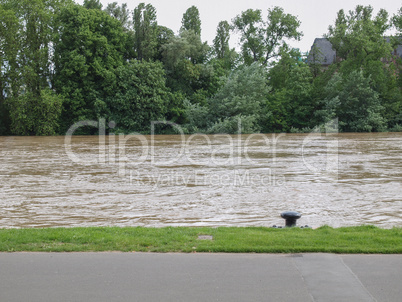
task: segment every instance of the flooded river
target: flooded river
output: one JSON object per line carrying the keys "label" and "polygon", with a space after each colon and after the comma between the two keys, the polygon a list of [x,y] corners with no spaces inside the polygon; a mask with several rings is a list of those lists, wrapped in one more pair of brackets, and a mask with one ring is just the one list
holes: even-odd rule
{"label": "flooded river", "polygon": [[327,224],[333,227],[371,224],[387,228],[402,225],[402,133],[311,135],[306,134],[254,135],[135,136],[131,137],[118,136],[36,137],[0,137],[0,228],[98,226],[260,226],[285,225],[279,214],[284,211],[293,210],[303,214],[297,225],[309,225],[315,227]]}

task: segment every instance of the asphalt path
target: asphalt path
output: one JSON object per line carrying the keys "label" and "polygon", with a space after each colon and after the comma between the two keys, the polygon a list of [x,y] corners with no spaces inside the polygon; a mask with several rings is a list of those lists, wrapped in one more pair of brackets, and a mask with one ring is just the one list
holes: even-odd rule
{"label": "asphalt path", "polygon": [[0,302],[25,301],[149,301],[295,301],[303,302],[308,301],[402,301],[402,255],[344,255],[322,254],[171,254],[137,253],[116,253],[0,253]]}

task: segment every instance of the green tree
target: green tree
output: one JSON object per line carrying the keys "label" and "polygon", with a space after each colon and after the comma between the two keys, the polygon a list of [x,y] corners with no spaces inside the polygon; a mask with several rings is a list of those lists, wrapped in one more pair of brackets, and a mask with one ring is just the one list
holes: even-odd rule
{"label": "green tree", "polygon": [[134,36],[134,48],[136,52],[137,59],[141,60],[145,59],[146,60],[152,59],[156,56],[157,52],[157,47],[158,27],[156,17],[156,9],[150,4],[145,5],[144,3],[140,3],[134,10],[133,16]]}
{"label": "green tree", "polygon": [[132,22],[130,18],[131,13],[129,9],[127,8],[127,4],[125,3],[120,6],[119,6],[117,2],[113,2],[108,4],[105,10],[109,15],[115,18],[120,21],[121,25],[125,31],[129,31],[132,25]]}
{"label": "green tree", "polygon": [[11,127],[12,133],[19,135],[55,135],[59,125],[59,118],[61,113],[63,100],[62,97],[56,94],[51,89],[47,88],[40,91],[40,98],[32,93],[34,92],[26,92],[20,95],[16,101],[10,103],[10,113],[12,122]]}
{"label": "green tree", "polygon": [[230,31],[231,27],[227,21],[221,21],[218,25],[217,29],[216,36],[213,41],[213,51],[216,58],[221,61],[224,68],[231,70],[235,66],[236,62],[238,56],[235,49],[230,49],[229,44],[230,35]]}
{"label": "green tree", "polygon": [[20,25],[19,21],[13,10],[3,8],[3,2],[0,5],[0,80],[0,136],[9,133],[10,121],[9,109],[6,103],[7,100],[18,98],[20,86],[20,77],[18,61],[18,53],[20,49],[19,29]]}
{"label": "green tree", "polygon": [[45,7],[43,1],[38,0],[23,2],[23,6],[20,8],[24,9],[26,25],[22,45],[24,56],[20,62],[23,67],[22,72],[26,86],[27,84],[28,91],[32,93],[32,97],[39,97],[41,88],[46,86],[49,79],[49,45],[51,41],[52,30],[51,27],[51,17],[49,7]]}
{"label": "green tree", "polygon": [[56,91],[65,97],[61,122],[62,132],[66,131],[73,123],[83,120],[94,120],[102,116],[105,106],[104,99],[114,94],[116,80],[115,69],[123,64],[123,58],[125,42],[125,37],[120,22],[103,11],[92,9],[86,9],[78,5],[71,5],[62,10],[58,17],[60,26],[57,37],[58,41],[55,47],[55,77],[54,84]]}
{"label": "green tree", "polygon": [[326,88],[327,97],[322,102],[325,108],[316,112],[316,115],[321,118],[321,122],[325,123],[332,119],[339,118],[339,127],[342,132],[363,132],[380,131],[385,128],[386,122],[382,116],[383,106],[381,105],[378,93],[371,87],[371,81],[370,77],[366,78],[362,71],[354,71],[344,78],[337,74],[330,80]]}
{"label": "green tree", "polygon": [[186,96],[191,96],[197,91],[201,89],[206,89],[208,91],[209,81],[213,76],[213,69],[206,64],[207,56],[209,52],[209,47],[206,43],[202,43],[200,37],[192,30],[182,32],[180,36],[176,36],[170,39],[168,43],[164,44],[162,48],[163,61],[167,72],[167,85],[175,92],[181,92]]}
{"label": "green tree", "polygon": [[195,5],[186,10],[182,18],[182,25],[180,29],[179,36],[172,38],[163,48],[163,59],[167,72],[168,79],[167,84],[172,90],[181,93],[193,102],[204,102],[210,91],[212,86],[211,82],[215,79],[213,67],[207,64],[206,65],[210,49],[206,41],[203,43],[201,39],[201,21],[199,11]]}
{"label": "green tree", "polygon": [[267,77],[265,69],[256,63],[249,66],[244,65],[240,67],[229,76],[227,80],[217,92],[214,96],[209,99],[207,106],[202,106],[198,104],[189,104],[188,115],[190,124],[187,128],[194,132],[203,131],[211,133],[236,133],[240,130],[243,133],[257,132],[261,130],[262,109],[269,92],[269,88],[266,81]]}
{"label": "green tree", "polygon": [[266,21],[263,20],[261,10],[255,10],[249,9],[237,16],[233,20],[233,27],[241,36],[241,46],[243,59],[246,64],[250,64],[253,62],[259,62],[264,65],[267,65],[270,59],[278,57],[280,48],[284,46],[286,39],[293,39],[300,40],[302,33],[298,29],[300,25],[300,21],[294,16],[290,14],[285,14],[283,9],[279,7],[275,7],[268,10],[268,16]]}
{"label": "green tree", "polygon": [[[394,60],[395,64],[395,68],[394,72],[391,77],[394,81],[395,85],[390,85],[393,89],[392,94],[394,102],[389,102],[384,105],[386,108],[385,112],[388,113],[384,116],[388,119],[389,124],[389,128],[400,128],[402,124],[402,61],[399,57],[398,59]],[[402,6],[392,18],[393,24],[397,30],[397,32],[393,40],[395,49],[401,44],[402,34]]]}
{"label": "green tree", "polygon": [[297,129],[301,131],[312,127],[313,120],[311,118],[315,109],[315,103],[312,97],[313,89],[313,77],[308,65],[301,60],[301,55],[299,51],[294,49],[291,50],[285,49],[282,52],[281,59],[270,68],[268,76],[270,85],[272,89],[267,101],[265,111],[271,113],[264,122],[264,132],[287,132],[293,129]]}
{"label": "green tree", "polygon": [[124,47],[125,51],[123,55],[124,59],[126,62],[136,57],[136,51],[133,46],[135,43],[135,39],[133,30],[133,26],[132,17],[133,13],[127,8],[127,4],[125,3],[119,6],[117,2],[112,2],[114,3],[109,3],[104,11],[112,17],[119,21],[123,30],[125,34],[125,38],[124,41],[125,45]]}
{"label": "green tree", "polygon": [[[18,1],[4,0],[0,2],[2,7],[1,14],[5,17],[2,21],[2,47],[4,54],[2,61],[2,77],[6,83],[4,92],[6,93],[5,101],[10,113],[12,134],[21,135],[46,135],[55,133],[59,116],[59,109],[62,99],[51,90],[52,70],[51,58],[53,51],[55,27],[55,16],[63,5],[70,1],[60,1],[26,0]],[[38,126],[48,123],[49,127]],[[48,112],[47,116],[41,112]]]}
{"label": "green tree", "polygon": [[386,31],[390,28],[388,13],[382,8],[374,18],[373,13],[373,8],[370,6],[364,6],[358,5],[353,12],[351,10],[347,16],[343,10],[339,10],[334,26],[329,26],[329,31],[327,37],[331,43],[341,61],[341,65],[342,71],[346,74],[360,68],[366,68],[371,64],[389,58],[392,52],[392,45],[385,38]]}
{"label": "green tree", "polygon": [[[117,84],[114,95],[107,98],[108,115],[107,119],[116,122],[117,129],[126,132],[150,132],[151,121],[157,121],[164,120],[169,106],[170,101],[176,101],[165,85],[165,73],[161,62],[153,62],[133,60],[129,64],[118,67],[116,72],[117,76]],[[171,110],[177,109],[176,106],[171,106]]]}
{"label": "green tree", "polygon": [[100,0],[84,0],[83,7],[87,8],[88,9],[96,9],[101,10],[103,6],[100,2]]}
{"label": "green tree", "polygon": [[228,22],[226,21],[222,21],[218,24],[216,36],[213,41],[213,46],[215,54],[218,59],[224,59],[227,55],[230,50],[229,44],[230,34],[230,26]]}
{"label": "green tree", "polygon": [[401,7],[398,12],[398,13],[393,16],[392,20],[393,24],[396,28],[398,31],[398,35],[401,36],[402,36],[402,7]]}
{"label": "green tree", "polygon": [[263,55],[264,48],[263,44],[264,34],[264,24],[261,13],[261,10],[256,10],[248,9],[237,16],[232,20],[233,27],[241,36],[240,38],[242,54],[244,62],[248,64],[259,61]]}
{"label": "green tree", "polygon": [[201,23],[199,11],[197,7],[196,6],[192,6],[183,14],[182,21],[182,25],[180,31],[180,32],[189,31],[193,31],[196,35],[200,37],[201,35]]}
{"label": "green tree", "polygon": [[158,25],[157,36],[157,54],[155,58],[155,59],[159,61],[163,61],[163,47],[168,43],[175,37],[173,30],[170,29],[164,26],[162,26]]}
{"label": "green tree", "polygon": [[365,77],[371,79],[372,87],[378,94],[382,105],[385,109],[383,115],[389,122],[391,126],[398,121],[402,106],[402,100],[398,84],[398,76],[400,67],[392,56],[393,50],[399,42],[385,37],[386,34],[391,25],[390,19],[387,12],[382,9],[374,16],[372,7],[359,5],[355,9],[347,14],[341,9],[339,12],[334,26],[329,26],[328,38],[336,51],[337,55],[340,59],[339,68],[342,74],[346,77],[357,70],[362,70]]}

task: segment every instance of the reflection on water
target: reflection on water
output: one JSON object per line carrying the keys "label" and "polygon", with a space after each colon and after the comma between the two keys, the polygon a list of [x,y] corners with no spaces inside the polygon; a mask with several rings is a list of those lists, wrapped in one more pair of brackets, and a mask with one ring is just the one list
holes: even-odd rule
{"label": "reflection on water", "polygon": [[326,137],[297,134],[276,135],[208,136],[144,136],[135,138],[83,136],[73,138],[71,144],[65,145],[65,137],[0,137],[0,227],[117,226],[266,226],[285,224],[279,215],[282,211],[295,210],[304,214],[297,224],[343,226],[370,224],[385,227],[402,226],[402,133],[379,133],[375,134],[342,134]]}

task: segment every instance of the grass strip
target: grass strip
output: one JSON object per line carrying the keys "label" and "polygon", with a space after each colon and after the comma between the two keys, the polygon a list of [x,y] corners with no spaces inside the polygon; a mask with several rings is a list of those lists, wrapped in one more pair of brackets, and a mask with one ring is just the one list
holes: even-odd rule
{"label": "grass strip", "polygon": [[[33,252],[81,252],[98,251],[147,252],[212,252],[235,253],[292,253],[313,252],[336,253],[371,253],[398,254],[402,253],[402,228],[383,229],[372,226],[368,226],[333,228],[326,226],[315,229],[290,228],[280,229],[261,227],[220,227],[216,228],[202,227],[176,227],[156,228],[134,227],[96,227],[25,229],[0,229],[0,252],[9,252],[26,251]],[[207,235],[212,236],[213,240],[199,240],[200,235]]]}

